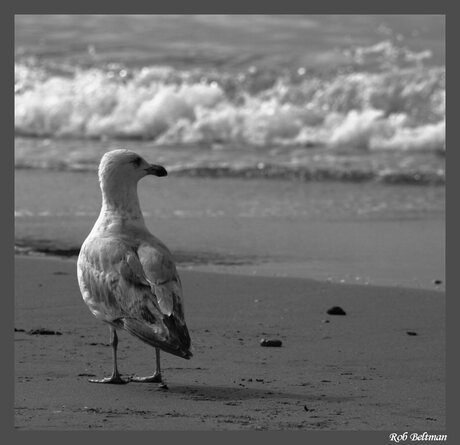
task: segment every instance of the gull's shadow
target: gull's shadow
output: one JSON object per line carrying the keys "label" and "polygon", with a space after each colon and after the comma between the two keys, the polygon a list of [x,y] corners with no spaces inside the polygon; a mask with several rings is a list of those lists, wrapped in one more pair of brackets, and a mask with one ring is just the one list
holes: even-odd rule
{"label": "gull's shadow", "polygon": [[344,402],[353,400],[357,398],[356,396],[343,397],[324,394],[324,389],[320,393],[312,388],[310,389],[303,387],[297,393],[289,392],[279,391],[268,388],[267,389],[246,387],[234,387],[206,385],[171,385],[167,392],[184,396],[195,400],[208,401],[241,401],[253,399],[280,399],[295,401],[315,401],[338,402]]}

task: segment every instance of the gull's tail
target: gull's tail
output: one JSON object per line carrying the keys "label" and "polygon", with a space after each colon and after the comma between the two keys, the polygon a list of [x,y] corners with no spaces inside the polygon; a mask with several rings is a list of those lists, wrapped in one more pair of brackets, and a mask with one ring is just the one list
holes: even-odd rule
{"label": "gull's tail", "polygon": [[191,344],[190,336],[186,325],[172,315],[170,316],[164,316],[161,328],[158,324],[150,325],[131,318],[123,318],[123,328],[139,339],[152,346],[157,347],[164,351],[189,360],[193,355],[190,350]]}

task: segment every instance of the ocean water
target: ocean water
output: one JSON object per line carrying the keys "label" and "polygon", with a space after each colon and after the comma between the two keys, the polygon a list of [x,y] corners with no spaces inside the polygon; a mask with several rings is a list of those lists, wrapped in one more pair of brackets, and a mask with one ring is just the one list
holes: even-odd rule
{"label": "ocean water", "polygon": [[444,20],[442,16],[59,16],[21,16],[15,18],[15,155],[17,168],[94,170],[102,154],[111,148],[130,148],[184,175],[288,178],[304,180],[377,181],[386,183],[445,184],[445,99]]}
{"label": "ocean water", "polygon": [[[311,278],[350,283],[396,285],[443,289],[445,264],[444,187],[436,186],[392,185],[377,183],[362,184],[350,182],[268,180],[264,178],[251,179],[178,176],[172,173],[164,178],[147,177],[139,182],[138,191],[147,227],[170,248],[179,266],[218,272]],[[75,172],[39,169],[19,169],[15,176],[15,233],[17,252],[75,257],[83,241],[91,229],[100,211],[101,199],[96,172]],[[434,280],[440,280],[441,285],[435,285]]]}
{"label": "ocean water", "polygon": [[170,173],[167,178],[147,178],[138,185],[147,226],[171,248],[180,265],[223,271],[305,277],[344,282],[433,287],[436,280],[444,282],[445,230],[445,25],[443,16],[57,16],[19,16],[15,17],[15,232],[18,251],[75,255],[92,226],[101,206],[96,171],[102,153],[115,148],[131,148],[150,161],[164,165]]}

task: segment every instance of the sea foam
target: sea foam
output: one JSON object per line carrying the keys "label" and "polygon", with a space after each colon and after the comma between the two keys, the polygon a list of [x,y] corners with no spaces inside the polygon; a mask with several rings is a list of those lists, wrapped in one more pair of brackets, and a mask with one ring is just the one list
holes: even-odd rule
{"label": "sea foam", "polygon": [[[404,52],[384,43],[366,48],[356,48],[351,56],[354,67],[327,75],[310,74],[304,69],[291,74],[281,70],[271,76],[252,67],[240,73],[178,69],[156,66],[130,70],[123,68],[76,68],[66,72],[51,70],[39,65],[18,61],[15,66],[15,130],[18,135],[49,137],[152,140],[156,145],[181,144],[293,145],[370,150],[414,150],[445,151],[445,68],[437,66],[424,67],[423,61],[429,54]],[[378,70],[368,70],[369,60],[380,65]]]}

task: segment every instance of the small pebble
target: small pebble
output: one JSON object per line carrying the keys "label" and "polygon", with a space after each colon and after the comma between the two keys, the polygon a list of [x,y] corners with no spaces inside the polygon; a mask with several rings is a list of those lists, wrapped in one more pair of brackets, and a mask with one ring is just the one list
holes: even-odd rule
{"label": "small pebble", "polygon": [[335,306],[326,311],[328,314],[333,315],[346,315],[346,313],[342,308],[338,306]]}
{"label": "small pebble", "polygon": [[438,279],[437,279],[432,282],[436,285],[440,285],[442,284],[442,280]]}
{"label": "small pebble", "polygon": [[277,339],[264,339],[264,338],[260,340],[260,345],[264,347],[281,347],[282,345],[282,341]]}
{"label": "small pebble", "polygon": [[407,333],[406,331],[407,335],[413,336],[417,336],[418,334],[417,332],[411,331],[407,331]]}
{"label": "small pebble", "polygon": [[326,320],[322,320],[322,323],[330,323],[330,320],[324,319]]}
{"label": "small pebble", "polygon": [[308,412],[309,410],[307,406],[305,404],[304,406],[304,410]]}

